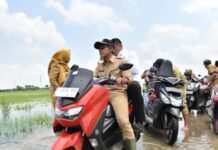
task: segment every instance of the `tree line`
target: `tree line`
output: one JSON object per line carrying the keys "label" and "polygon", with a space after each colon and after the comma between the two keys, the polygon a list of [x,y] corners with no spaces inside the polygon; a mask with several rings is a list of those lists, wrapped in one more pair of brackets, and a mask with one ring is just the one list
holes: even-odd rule
{"label": "tree line", "polygon": [[21,91],[34,90],[45,89],[49,89],[49,87],[50,86],[46,85],[43,87],[42,88],[34,85],[27,85],[23,86],[17,85],[16,88],[10,89],[0,89],[0,92],[4,92],[15,91]]}

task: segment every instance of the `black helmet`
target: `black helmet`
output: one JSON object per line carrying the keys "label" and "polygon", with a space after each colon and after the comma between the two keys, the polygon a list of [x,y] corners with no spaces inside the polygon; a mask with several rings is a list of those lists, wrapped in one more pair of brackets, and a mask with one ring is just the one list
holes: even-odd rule
{"label": "black helmet", "polygon": [[205,59],[203,62],[204,65],[207,66],[211,64],[211,60],[209,59]]}

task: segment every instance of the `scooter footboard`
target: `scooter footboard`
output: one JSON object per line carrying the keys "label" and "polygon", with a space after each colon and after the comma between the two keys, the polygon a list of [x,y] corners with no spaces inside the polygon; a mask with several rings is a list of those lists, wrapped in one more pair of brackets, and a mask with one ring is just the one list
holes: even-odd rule
{"label": "scooter footboard", "polygon": [[68,133],[64,130],[62,130],[58,138],[55,142],[52,147],[52,150],[65,150],[72,148],[70,149],[74,148],[76,150],[82,150],[83,142],[83,137],[81,133],[82,132],[77,132],[70,134]]}

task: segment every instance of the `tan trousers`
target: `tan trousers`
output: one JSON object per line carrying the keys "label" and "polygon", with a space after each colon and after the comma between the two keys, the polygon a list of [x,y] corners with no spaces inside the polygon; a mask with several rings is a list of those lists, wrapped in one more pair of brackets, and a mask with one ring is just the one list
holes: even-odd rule
{"label": "tan trousers", "polygon": [[128,110],[128,100],[126,91],[120,90],[112,90],[114,91],[110,91],[110,101],[113,107],[115,113],[116,119],[122,131],[123,138],[124,140],[129,139],[134,139],[135,137],[133,131],[133,130],[129,121]]}

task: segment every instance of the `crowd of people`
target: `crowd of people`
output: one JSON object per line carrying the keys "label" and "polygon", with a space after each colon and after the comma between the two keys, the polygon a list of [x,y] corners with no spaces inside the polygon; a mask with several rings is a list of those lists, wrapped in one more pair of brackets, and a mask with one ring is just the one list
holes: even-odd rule
{"label": "crowd of people", "polygon": [[[137,128],[138,130],[143,131],[144,127],[145,120],[144,107],[144,102],[141,87],[139,83],[140,77],[138,65],[139,64],[136,53],[134,51],[130,51],[125,48],[124,47],[120,39],[116,38],[110,39],[103,39],[102,41],[98,41],[94,43],[94,48],[99,51],[100,58],[94,71],[94,77],[100,78],[98,77],[108,76],[111,71],[115,69],[121,64],[127,62],[135,65],[130,70],[124,71],[118,70],[112,73],[116,80],[117,84],[112,86],[110,85],[106,86],[110,89],[110,103],[111,103],[115,113],[116,119],[122,131],[124,142],[124,147],[131,150],[136,149],[136,143],[133,131],[133,128]],[[48,72],[51,90],[51,96],[53,107],[55,107],[55,98],[53,95],[56,88],[62,86],[70,70],[68,64],[70,60],[70,49],[60,49],[53,55],[50,61],[48,68]],[[202,62],[208,71],[209,78],[209,87],[211,90],[218,85],[218,61],[215,62],[215,65],[212,65],[212,63],[208,58]],[[147,86],[148,82],[155,80],[157,74],[162,63],[165,60],[161,58],[157,59],[149,69],[145,70],[141,76],[145,83],[143,89]],[[173,65],[174,76],[183,80],[188,80],[185,76],[185,74],[191,74],[193,78],[197,78],[196,77],[191,69],[188,70],[183,74],[176,65]],[[182,112],[184,120],[184,126],[181,130],[187,131],[190,129],[189,112],[186,104]],[[131,126],[129,119],[128,112],[128,99],[131,99],[133,104],[136,109],[134,109],[135,123]],[[182,96],[184,101],[186,101],[186,85],[177,88],[181,88],[183,92]]]}

